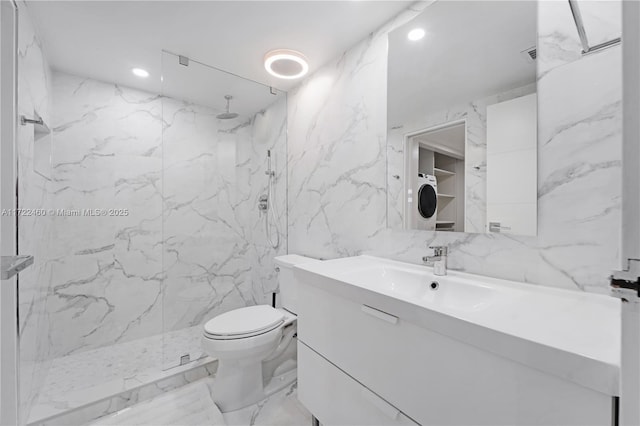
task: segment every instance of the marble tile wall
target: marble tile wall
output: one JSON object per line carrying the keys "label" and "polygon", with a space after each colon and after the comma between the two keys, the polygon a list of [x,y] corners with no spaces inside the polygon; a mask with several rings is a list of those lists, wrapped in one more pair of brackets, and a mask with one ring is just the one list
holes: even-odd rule
{"label": "marble tile wall", "polygon": [[[279,252],[285,252],[286,184],[286,99],[253,116],[228,120],[218,120],[214,109],[97,81],[56,72],[53,79],[54,101],[54,140],[53,167],[55,179],[54,197],[56,209],[129,209],[126,216],[76,217],[55,217],[56,249],[53,254],[54,282],[50,302],[52,356],[60,356],[197,325],[226,310],[268,301],[275,285],[271,262],[274,251],[264,243],[264,228],[256,203],[267,182],[265,171],[266,149],[272,149],[277,169],[276,199],[279,204],[281,241]],[[195,360],[202,355],[199,344],[184,350]],[[176,365],[180,360],[166,359],[166,367]],[[169,347],[155,349],[173,354]]]}
{"label": "marble tile wall", "polygon": [[536,84],[531,84],[468,103],[452,107],[446,110],[407,120],[406,122],[390,129],[387,138],[387,175],[399,175],[402,179],[389,179],[387,188],[388,206],[388,215],[387,224],[389,228],[398,229],[403,228],[404,190],[404,135],[459,120],[466,119],[467,140],[465,151],[465,221],[464,230],[468,233],[485,233],[486,215],[486,112],[487,106],[536,92]]}
{"label": "marble tile wall", "polygon": [[54,146],[52,161],[55,185],[53,192],[54,208],[71,212],[84,209],[128,209],[128,216],[66,216],[59,214],[54,218],[55,246],[51,253],[53,268],[53,285],[48,304],[51,321],[49,341],[53,358],[162,332],[162,250],[162,190],[161,183],[162,157],[162,108],[160,96],[61,73],[55,72],[53,76],[53,118]]}
{"label": "marble tile wall", "polygon": [[[48,360],[50,351],[47,338],[50,326],[46,303],[51,281],[51,266],[47,261],[51,238],[51,217],[35,214],[17,216],[18,232],[18,253],[34,255],[34,265],[20,273],[18,286],[19,312],[19,382],[20,418],[25,420],[37,396],[38,390],[44,381],[50,364]],[[51,75],[40,41],[34,29],[27,5],[23,2],[18,2],[18,114],[33,118],[38,115],[47,123],[51,123]],[[51,170],[49,160],[51,148],[51,136],[45,132],[36,134],[33,125],[17,125],[17,147],[18,209],[49,209],[51,202]]]}
{"label": "marble tile wall", "polygon": [[571,41],[576,33],[567,8],[552,2],[539,2],[538,78],[539,127],[538,213],[539,221],[538,236],[525,238],[502,235],[437,233],[426,231],[400,231],[386,228],[386,179],[388,173],[386,159],[386,57],[388,32],[420,13],[429,3],[417,3],[339,57],[316,72],[289,94],[289,202],[289,252],[329,258],[367,253],[417,263],[428,251],[426,245],[449,244],[451,251],[449,266],[458,270],[545,285],[597,292],[608,292],[608,273],[619,265],[621,157],[621,56],[619,46],[583,58]]}
{"label": "marble tile wall", "polygon": [[[252,134],[252,143],[245,146],[245,153],[249,166],[249,192],[248,203],[244,211],[249,213],[247,223],[251,230],[252,240],[249,257],[252,262],[251,276],[253,304],[270,304],[273,292],[278,292],[278,282],[273,259],[277,256],[287,254],[287,97],[282,95],[277,101],[265,110],[260,112],[253,117]],[[266,155],[267,150],[271,150],[271,169],[276,173],[272,180],[272,197],[276,220],[269,216],[271,241],[267,240],[265,217],[267,213],[259,211],[256,207],[260,196],[268,193],[268,179],[265,173],[268,161]],[[277,228],[272,225],[277,222]]]}
{"label": "marble tile wall", "polygon": [[[216,315],[239,307],[261,303],[270,303],[270,293],[275,291],[277,285],[273,269],[272,259],[275,253],[286,253],[286,239],[281,234],[279,250],[272,249],[266,242],[264,216],[258,210],[258,197],[265,193],[268,179],[265,174],[268,149],[272,150],[273,164],[276,171],[275,196],[280,233],[286,230],[285,218],[286,135],[284,131],[286,120],[286,105],[284,98],[271,107],[252,116],[226,120],[214,119],[219,110],[191,105],[181,105],[163,98],[164,118],[171,117],[171,122],[165,122],[163,183],[164,203],[163,227],[164,239],[164,266],[166,277],[163,294],[165,332],[201,324]],[[200,345],[189,352],[192,359],[202,356]],[[167,364],[175,363],[179,359],[166,359]]]}

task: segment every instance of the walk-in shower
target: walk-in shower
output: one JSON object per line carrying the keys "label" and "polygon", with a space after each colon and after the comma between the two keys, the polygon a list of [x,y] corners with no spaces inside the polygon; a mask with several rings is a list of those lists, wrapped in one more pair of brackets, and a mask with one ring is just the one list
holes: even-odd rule
{"label": "walk-in shower", "polygon": [[[214,316],[239,307],[270,302],[277,286],[272,259],[282,252],[286,219],[276,213],[285,210],[286,179],[275,182],[275,175],[286,175],[286,169],[271,170],[268,190],[273,222],[267,239],[256,204],[264,189],[264,151],[277,158],[286,159],[286,94],[193,60],[180,61],[179,56],[163,51],[159,94],[142,87],[128,87],[53,70],[49,76],[41,75],[45,59],[39,49],[24,49],[18,69],[22,82],[33,83],[50,102],[50,111],[33,107],[39,99],[26,98],[27,90],[19,90],[18,111],[31,118],[35,109],[52,130],[50,140],[34,138],[33,124],[19,127],[21,138],[17,161],[23,185],[19,187],[20,208],[46,207],[52,214],[19,222],[20,246],[25,249],[39,248],[33,269],[21,279],[19,320],[23,331],[21,361],[22,423],[35,423],[57,418],[57,423],[84,423],[107,412],[212,373],[216,365],[203,353],[200,340],[202,324]],[[34,36],[24,24],[22,45],[28,46]],[[48,168],[34,167],[39,158],[46,158]],[[108,213],[97,215],[83,214],[98,209]]]}

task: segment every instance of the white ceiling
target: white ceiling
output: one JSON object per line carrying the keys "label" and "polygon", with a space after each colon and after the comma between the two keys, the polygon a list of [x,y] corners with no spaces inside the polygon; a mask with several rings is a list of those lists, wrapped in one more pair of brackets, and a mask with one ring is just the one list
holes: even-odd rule
{"label": "white ceiling", "polygon": [[[425,9],[423,13],[410,22],[392,32],[389,37],[389,82],[388,86],[389,108],[389,126],[396,126],[422,115],[443,110],[459,104],[476,100],[534,82],[536,78],[536,63],[528,61],[521,51],[535,46],[537,34],[537,7],[535,1],[438,1]],[[426,30],[426,36],[420,41],[412,42],[407,39],[407,33],[416,26]]]}
{"label": "white ceiling", "polygon": [[[47,57],[53,69],[154,92],[161,93],[161,50],[186,56],[237,75],[284,90],[292,89],[299,81],[280,80],[269,75],[263,68],[263,56],[272,49],[283,48],[298,50],[306,55],[312,72],[356,43],[413,2],[407,1],[92,1],[44,1],[28,0],[27,4],[43,42]],[[152,74],[147,80],[141,80],[130,73],[132,67],[143,67]]]}

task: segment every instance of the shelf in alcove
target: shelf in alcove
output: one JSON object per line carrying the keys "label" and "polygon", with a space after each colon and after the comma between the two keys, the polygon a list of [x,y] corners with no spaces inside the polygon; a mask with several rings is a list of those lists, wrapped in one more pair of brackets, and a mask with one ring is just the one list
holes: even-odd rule
{"label": "shelf in alcove", "polygon": [[438,197],[452,199],[456,197],[453,195],[448,194],[444,194],[438,193],[437,195]]}
{"label": "shelf in alcove", "polygon": [[434,175],[437,177],[446,177],[455,176],[455,174],[457,173],[446,170],[437,168],[434,167],[433,170]]}

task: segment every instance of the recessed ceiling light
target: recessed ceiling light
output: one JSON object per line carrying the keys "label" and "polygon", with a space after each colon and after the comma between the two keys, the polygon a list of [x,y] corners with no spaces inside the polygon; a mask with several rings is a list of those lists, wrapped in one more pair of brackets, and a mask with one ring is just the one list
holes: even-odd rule
{"label": "recessed ceiling light", "polygon": [[132,71],[133,74],[139,77],[144,78],[148,77],[149,76],[149,72],[141,68],[133,68]]}
{"label": "recessed ceiling light", "polygon": [[416,41],[422,39],[425,35],[425,30],[424,30],[420,28],[415,28],[409,32],[407,36],[409,40],[414,41]]}
{"label": "recessed ceiling light", "polygon": [[293,50],[283,49],[278,49],[268,52],[265,56],[264,61],[265,69],[273,76],[284,79],[297,79],[307,74],[309,67],[305,56],[299,52]]}

